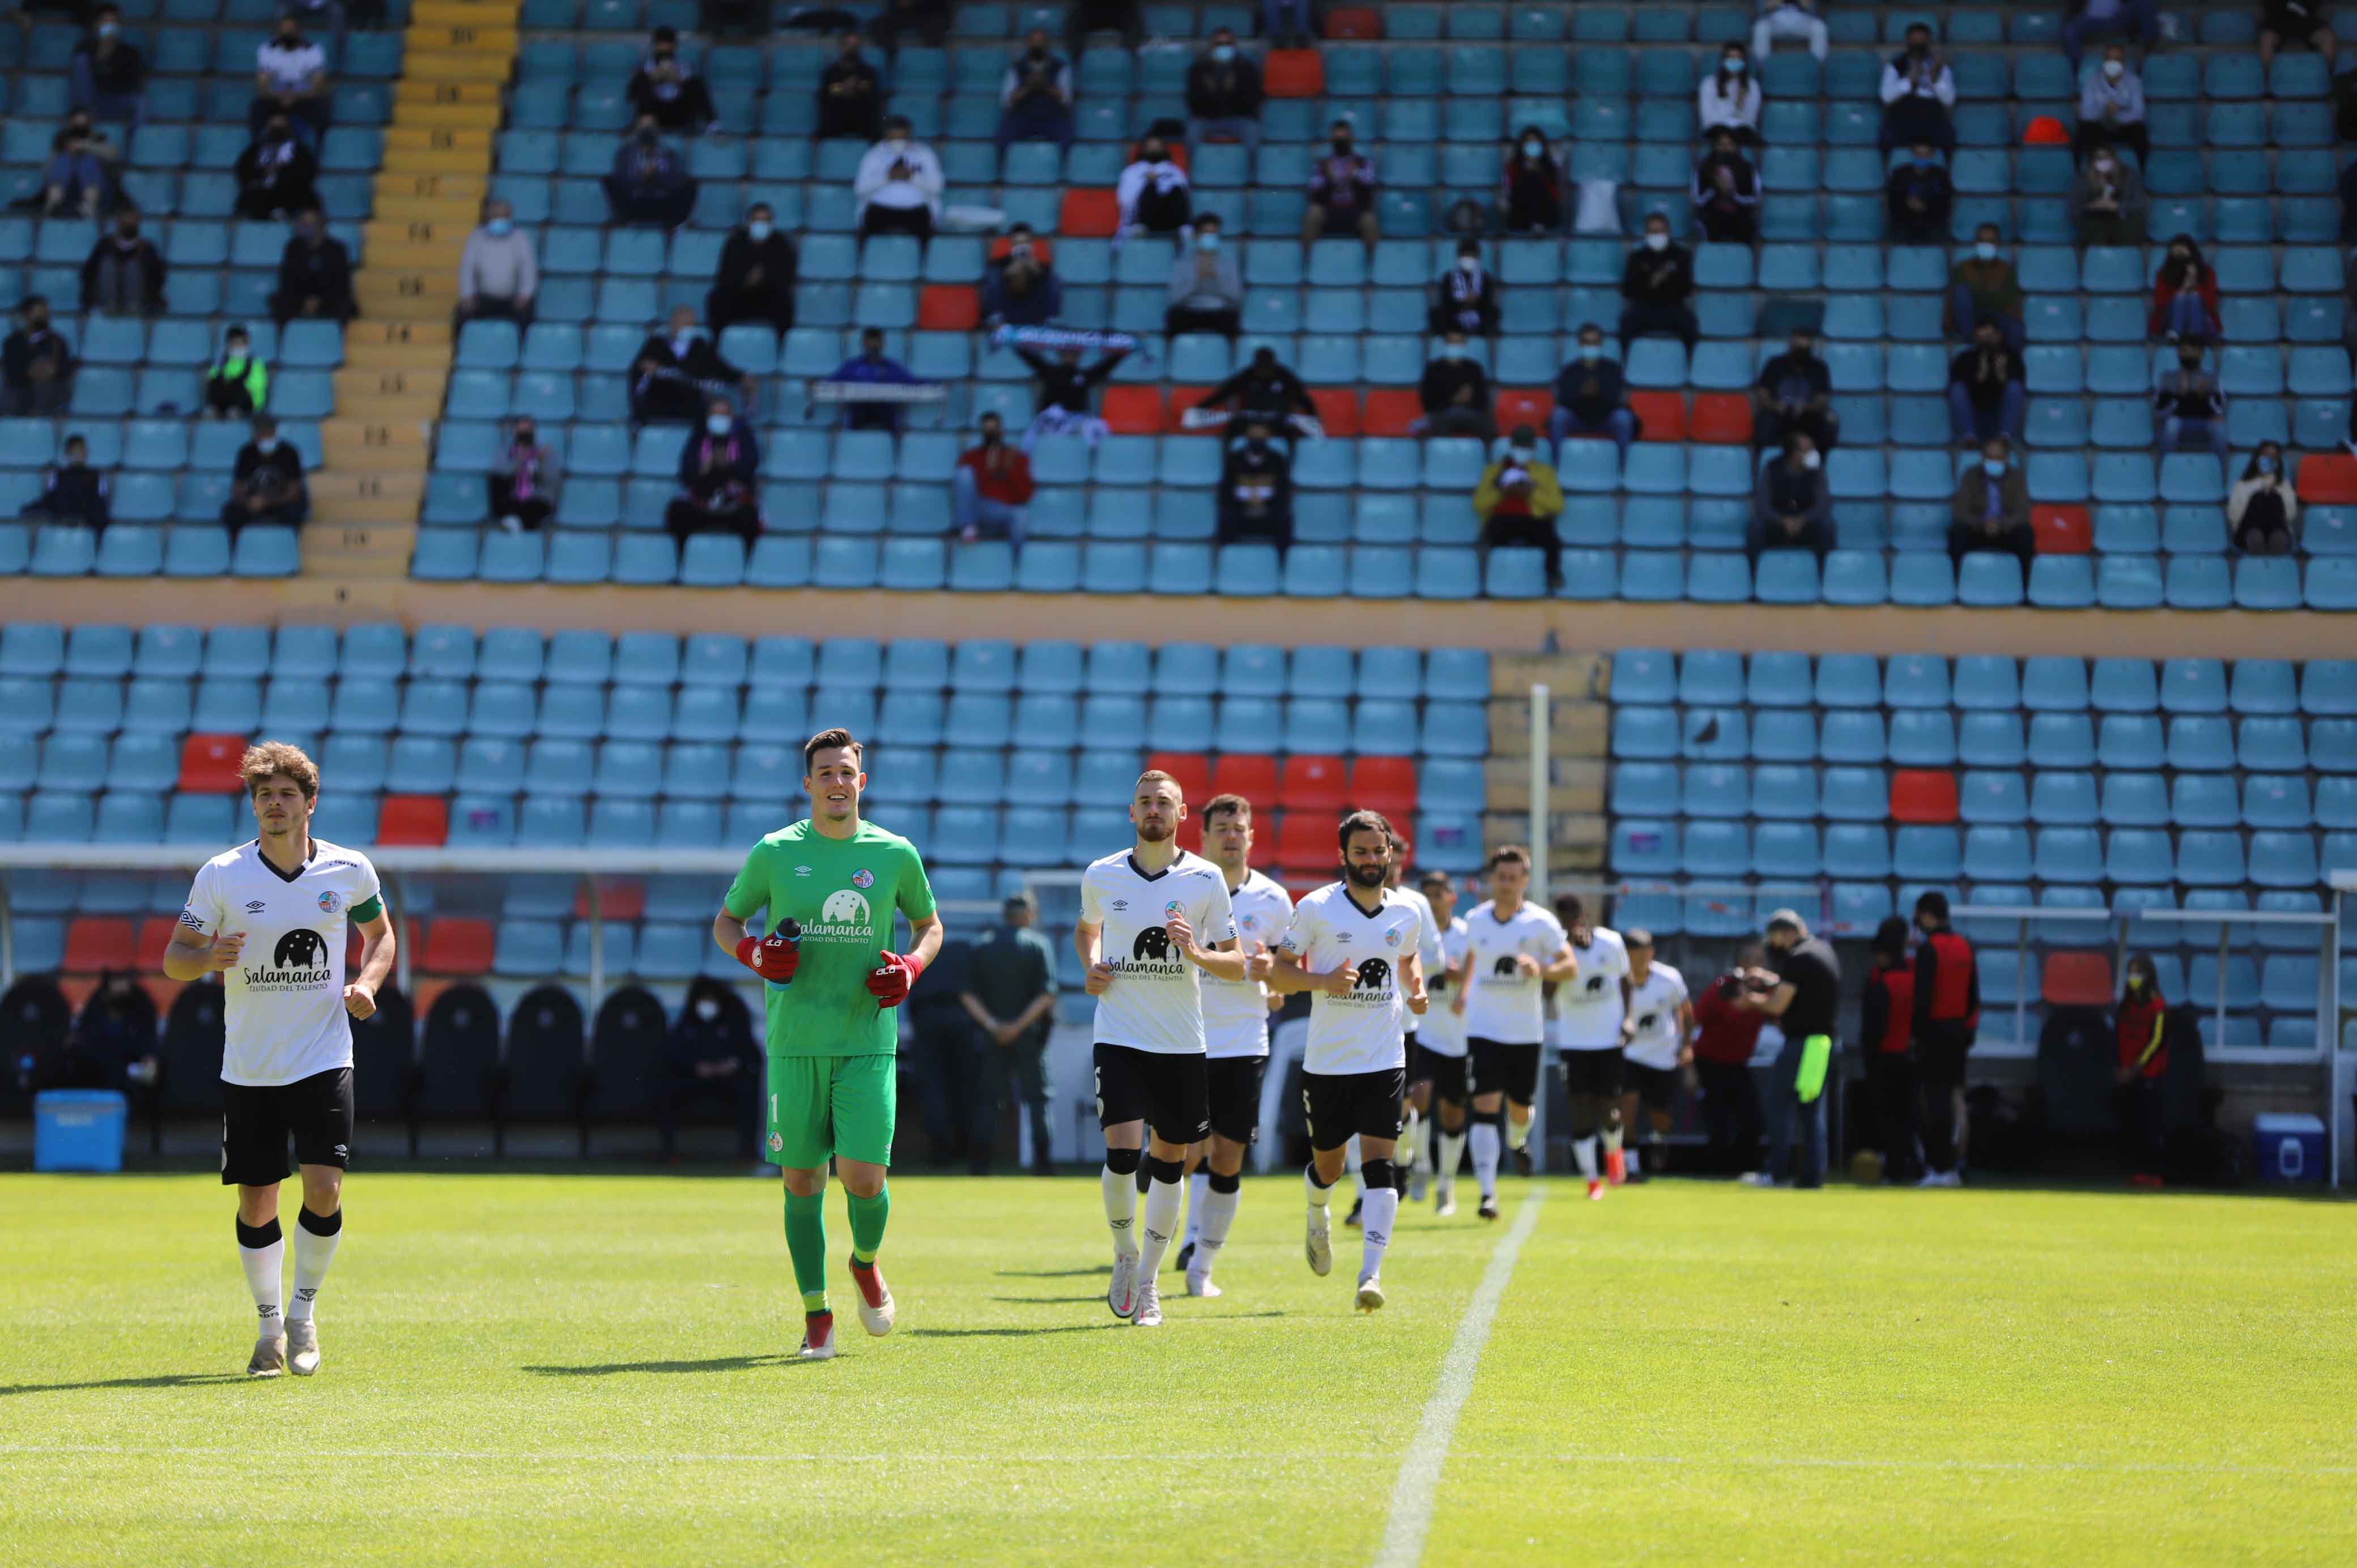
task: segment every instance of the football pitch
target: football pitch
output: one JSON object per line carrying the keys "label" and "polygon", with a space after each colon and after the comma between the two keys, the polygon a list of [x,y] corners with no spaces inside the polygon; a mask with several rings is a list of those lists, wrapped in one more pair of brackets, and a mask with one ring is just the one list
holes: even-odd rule
{"label": "football pitch", "polygon": [[849,1245],[838,1189],[828,1205],[842,1357],[802,1365],[775,1181],[635,1176],[393,1175],[354,1173],[343,1245],[318,1306],[326,1363],[316,1379],[244,1380],[253,1315],[232,1251],[231,1202],[209,1176],[0,1179],[0,1562],[19,1565],[249,1563],[580,1564],[1573,1563],[2116,1564],[2357,1562],[2357,1232],[2348,1206],[2288,1198],[2016,1191],[1789,1193],[1663,1181],[1587,1203],[1575,1182],[1506,1183],[1504,1221],[1436,1220],[1427,1206],[1404,1212],[1384,1275],[1392,1304],[1372,1317],[1351,1310],[1358,1238],[1337,1224],[1335,1273],[1318,1280],[1301,1261],[1298,1177],[1251,1178],[1215,1301],[1186,1300],[1174,1273],[1159,1332],[1119,1325],[1103,1303],[1108,1253],[1094,1179],[898,1179],[885,1261],[901,1311],[889,1339],[861,1334],[840,1265]]}

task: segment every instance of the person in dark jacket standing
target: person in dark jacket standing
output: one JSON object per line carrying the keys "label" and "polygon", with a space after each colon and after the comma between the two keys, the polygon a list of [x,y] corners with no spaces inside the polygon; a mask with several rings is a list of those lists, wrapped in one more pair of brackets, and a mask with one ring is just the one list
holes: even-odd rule
{"label": "person in dark jacket standing", "polygon": [[694,1108],[712,1108],[726,1112],[735,1133],[737,1158],[749,1162],[758,1158],[762,1101],[761,1057],[754,1048],[748,1007],[733,989],[712,978],[701,977],[690,983],[683,1009],[666,1039],[656,1105],[662,1159],[666,1164],[677,1164],[677,1131],[682,1112]]}
{"label": "person in dark jacket standing", "polygon": [[357,315],[349,248],[328,232],[324,210],[315,203],[298,213],[295,232],[282,252],[271,309],[281,328],[296,317],[349,322]]}
{"label": "person in dark jacket standing", "polygon": [[819,139],[849,138],[870,144],[882,139],[882,84],[877,70],[861,57],[861,34],[848,29],[840,36],[838,57],[825,67],[818,79],[819,123],[815,134]]}
{"label": "person in dark jacket standing", "polygon": [[2117,1055],[2115,1071],[2115,1098],[2132,1182],[2137,1186],[2160,1187],[2165,1128],[2159,1087],[2168,1068],[2167,1031],[2170,1023],[2169,1009],[2159,989],[2156,964],[2148,954],[2138,951],[2128,959],[2121,998],[2113,1021]]}
{"label": "person in dark jacket standing", "polygon": [[1914,1037],[1922,1104],[1922,1136],[1927,1167],[1920,1186],[1960,1187],[1969,1124],[1964,1096],[1965,1059],[1976,1033],[1980,998],[1976,957],[1971,943],[1949,925],[1949,900],[1937,890],[1922,893],[1914,908],[1914,924],[1924,934],[1916,953],[1912,1004]]}
{"label": "person in dark jacket standing", "polygon": [[1031,1170],[1037,1175],[1053,1175],[1049,1103],[1052,1096],[1046,1055],[1056,996],[1053,950],[1035,928],[1037,906],[1028,891],[1018,891],[1005,899],[1002,924],[991,929],[974,948],[966,968],[960,1001],[996,1053],[1007,1101],[1028,1116],[1032,1145]]}
{"label": "person in dark jacket standing", "polygon": [[1914,975],[1907,957],[1908,925],[1894,914],[1882,921],[1872,942],[1873,967],[1867,976],[1862,997],[1861,1038],[1867,1091],[1884,1182],[1902,1186],[1917,1179],[1917,1091],[1911,1047]]}
{"label": "person in dark jacket standing", "polygon": [[1693,1050],[1713,1169],[1740,1171],[1753,1168],[1760,1152],[1761,1121],[1760,1102],[1750,1067],[1766,1018],[1759,1010],[1742,1006],[1747,974],[1760,971],[1765,963],[1765,950],[1756,941],[1748,943],[1737,953],[1734,967],[1695,994],[1693,1004],[1697,1033]]}
{"label": "person in dark jacket standing", "polygon": [[1695,286],[1691,253],[1672,240],[1667,217],[1658,212],[1648,215],[1643,242],[1628,254],[1621,287],[1624,304],[1620,321],[1620,336],[1625,343],[1642,336],[1675,336],[1691,350],[1699,338],[1698,321],[1690,302]]}
{"label": "person in dark jacket standing", "polygon": [[35,515],[53,521],[83,526],[101,535],[111,521],[111,486],[107,476],[88,465],[86,438],[79,435],[71,435],[64,444],[61,461],[48,472],[43,492],[29,510]]}
{"label": "person in dark jacket standing", "polygon": [[1775,1186],[1793,1165],[1792,1143],[1797,1137],[1800,1148],[1794,1187],[1811,1189],[1822,1187],[1827,1143],[1823,1085],[1831,1078],[1830,1055],[1839,1002],[1840,963],[1829,943],[1811,936],[1800,914],[1789,908],[1773,911],[1767,923],[1765,940],[1771,972],[1746,993],[1741,1004],[1761,1012],[1777,1023],[1785,1040],[1771,1070],[1767,1170],[1746,1178],[1757,1186]]}
{"label": "person in dark jacket standing", "polygon": [[1189,145],[1198,146],[1216,140],[1232,140],[1242,143],[1249,156],[1257,154],[1261,137],[1260,115],[1264,100],[1264,83],[1257,65],[1237,47],[1233,31],[1224,26],[1214,30],[1208,50],[1190,64],[1186,81]]}
{"label": "person in dark jacket standing", "polygon": [[1291,502],[1293,486],[1287,452],[1271,439],[1272,428],[1268,418],[1256,416],[1249,422],[1244,441],[1228,451],[1222,478],[1218,521],[1218,542],[1265,542],[1274,543],[1281,558],[1292,542],[1293,523]]}
{"label": "person in dark jacket standing", "polygon": [[772,207],[759,201],[748,209],[746,222],[731,233],[723,247],[713,288],[706,294],[706,317],[716,334],[740,321],[759,321],[770,325],[780,337],[793,326],[797,258],[792,241],[776,229]]}

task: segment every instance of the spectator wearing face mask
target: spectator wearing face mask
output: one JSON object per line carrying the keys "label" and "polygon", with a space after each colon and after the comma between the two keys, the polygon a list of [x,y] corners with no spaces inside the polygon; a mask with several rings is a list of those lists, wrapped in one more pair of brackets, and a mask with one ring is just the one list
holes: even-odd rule
{"label": "spectator wearing face mask", "polygon": [[897,114],[886,118],[884,137],[865,154],[855,175],[855,195],[859,204],[859,232],[863,238],[884,232],[906,232],[930,239],[940,212],[944,178],[941,164],[930,146],[912,138],[909,121]]}
{"label": "spectator wearing face mask", "polygon": [[699,183],[689,176],[678,152],[664,144],[652,116],[641,115],[632,134],[615,153],[612,168],[602,181],[615,223],[626,226],[650,226],[673,230],[685,222],[695,203]]}
{"label": "spectator wearing face mask", "polygon": [[62,412],[70,398],[75,361],[71,349],[51,327],[48,303],[43,295],[27,295],[19,307],[20,324],[0,345],[0,393],[5,393],[5,411],[9,416],[48,415]]}
{"label": "spectator wearing face mask", "polygon": [[817,87],[819,120],[816,134],[819,139],[849,138],[873,143],[883,137],[882,81],[877,68],[862,57],[860,33],[854,28],[840,35],[837,57],[822,70]]}
{"label": "spectator wearing face mask", "polygon": [[1543,552],[1546,582],[1551,591],[1562,585],[1561,543],[1557,524],[1566,505],[1555,466],[1542,459],[1534,429],[1525,424],[1512,430],[1506,453],[1487,464],[1472,498],[1473,510],[1482,524],[1482,544],[1485,552],[1503,546],[1534,547]]}
{"label": "spectator wearing face mask", "polygon": [[1559,231],[1565,224],[1569,184],[1565,169],[1552,152],[1541,129],[1525,125],[1505,156],[1499,203],[1504,229],[1513,234],[1546,235]]}
{"label": "spectator wearing face mask", "polygon": [[1624,373],[1619,362],[1606,355],[1602,329],[1591,321],[1582,326],[1574,357],[1560,370],[1554,387],[1555,406],[1550,417],[1549,435],[1557,446],[1574,436],[1610,436],[1625,459],[1628,448],[1640,432],[1639,421],[1630,407]]}
{"label": "spectator wearing face mask", "polygon": [[1807,432],[1816,451],[1830,452],[1839,441],[1839,418],[1831,406],[1832,387],[1829,367],[1814,351],[1813,335],[1805,330],[1796,330],[1789,338],[1787,350],[1764,363],[1750,393],[1754,410],[1753,440],[1755,446],[1781,446],[1785,435],[1794,429]]}
{"label": "spectator wearing face mask", "polygon": [[[919,378],[884,353],[884,334],[879,328],[868,328],[862,331],[860,352],[845,361],[827,378],[833,381],[877,385],[921,385]],[[841,427],[846,430],[876,429],[899,435],[905,422],[904,405],[896,402],[845,402]]]}
{"label": "spectator wearing face mask", "polygon": [[533,318],[539,278],[536,258],[531,238],[515,228],[511,203],[495,196],[485,202],[483,221],[468,235],[460,261],[457,312],[460,322],[479,317],[508,319],[527,324]]}
{"label": "spectator wearing face mask", "polygon": [[2132,1181],[2138,1186],[2159,1187],[2161,1183],[2165,1129],[2160,1086],[2168,1069],[2169,1006],[2159,988],[2157,966],[2148,953],[2137,952],[2128,958],[2124,979],[2124,993],[2114,1014],[2113,1029],[2115,1042],[2115,1100]]}
{"label": "spectator wearing face mask", "polygon": [[1037,413],[1024,433],[1021,445],[1027,454],[1036,449],[1038,442],[1050,435],[1070,435],[1083,440],[1093,449],[1110,431],[1106,422],[1093,412],[1093,391],[1106,381],[1128,350],[1116,349],[1106,353],[1092,366],[1082,367],[1079,349],[1058,349],[1052,360],[1019,345],[1015,350],[1035,377]]}
{"label": "spectator wearing face mask", "polygon": [[737,1158],[747,1163],[758,1158],[762,1103],[762,1058],[754,1047],[749,1011],[742,999],[722,983],[707,977],[691,981],[683,1010],[666,1038],[656,1105],[661,1156],[665,1165],[678,1163],[677,1133],[683,1114],[697,1109],[724,1112],[734,1133]]}
{"label": "spectator wearing face mask", "polygon": [[1705,78],[1696,91],[1700,133],[1706,138],[1714,138],[1722,129],[1745,146],[1758,145],[1762,97],[1760,86],[1750,71],[1749,57],[1741,47],[1731,45],[1723,50],[1718,70]]}
{"label": "spectator wearing face mask", "polygon": [[636,114],[651,119],[662,131],[695,134],[708,127],[717,115],[707,86],[680,52],[676,30],[667,25],[653,28],[648,53],[627,84],[626,95]]}
{"label": "spectator wearing face mask", "polygon": [[761,321],[780,336],[792,328],[798,263],[793,242],[775,227],[773,209],[766,202],[757,202],[748,210],[746,222],[732,231],[723,246],[713,288],[707,293],[705,316],[716,335],[739,322]]}
{"label": "spectator wearing face mask", "polygon": [[1699,338],[1698,323],[1690,301],[1695,287],[1691,253],[1672,240],[1667,218],[1657,211],[1647,216],[1643,242],[1628,255],[1621,285],[1622,306],[1618,334],[1624,343],[1644,336],[1675,336],[1691,350]]}
{"label": "spectator wearing face mask", "polygon": [[1003,159],[1007,145],[1018,141],[1055,141],[1068,150],[1075,140],[1072,76],[1069,64],[1051,51],[1046,29],[1035,27],[1028,34],[1025,49],[1011,61],[1003,77],[1001,93],[1002,113],[995,141]]}
{"label": "spectator wearing face mask", "polygon": [[1496,281],[1481,264],[1480,242],[1469,237],[1458,240],[1455,264],[1437,281],[1427,319],[1428,331],[1437,336],[1454,331],[1471,337],[1495,334],[1499,326],[1500,307]]}
{"label": "spectator wearing face mask", "polygon": [[1754,58],[1766,59],[1777,40],[1793,38],[1803,40],[1818,62],[1825,61],[1829,53],[1829,27],[1818,13],[1818,0],[1760,0],[1751,37],[1750,53]]}
{"label": "spectator wearing face mask", "polygon": [[76,44],[69,63],[70,103],[97,119],[126,122],[135,132],[144,114],[147,63],[141,50],[121,38],[121,16],[115,5],[101,5],[93,13],[89,31]]}
{"label": "spectator wearing face mask", "polygon": [[1167,292],[1166,333],[1212,332],[1232,338],[1239,334],[1243,291],[1240,270],[1234,253],[1225,248],[1217,215],[1206,212],[1198,219],[1191,244],[1182,247],[1174,259]]}
{"label": "spectator wearing face mask", "polygon": [[2230,493],[2226,504],[2227,523],[2234,548],[2246,554],[2279,555],[2291,553],[2297,548],[2299,509],[2296,489],[2286,481],[2282,450],[2278,444],[2271,440],[2262,442]]}
{"label": "spectator wearing face mask", "polygon": [[487,478],[491,513],[506,532],[538,531],[554,512],[562,478],[559,459],[554,450],[539,442],[535,420],[529,415],[516,420]]}
{"label": "spectator wearing face mask", "polygon": [[1713,133],[1710,152],[1696,164],[1690,192],[1697,225],[1706,240],[1715,242],[1751,245],[1757,241],[1760,187],[1758,171],[1738,148],[1734,134],[1723,128]]}
{"label": "spectator wearing face mask", "polygon": [[250,419],[266,405],[269,379],[265,364],[252,352],[249,333],[242,326],[231,326],[225,334],[222,356],[209,368],[203,381],[202,395],[205,411],[210,417]]}
{"label": "spectator wearing face mask", "polygon": [[1816,555],[1820,564],[1836,543],[1830,511],[1831,489],[1824,473],[1822,455],[1805,431],[1796,429],[1787,435],[1782,454],[1761,467],[1756,487],[1754,517],[1747,532],[1746,551],[1756,571],[1761,553],[1770,550],[1806,550]]}
{"label": "spectator wearing face mask", "polygon": [[2216,377],[2203,368],[2203,345],[2199,338],[2186,338],[2178,343],[2177,369],[2161,375],[2155,394],[2157,445],[2163,455],[2180,450],[2188,440],[2205,442],[2222,466],[2229,460],[2229,438],[2224,402]]}
{"label": "spectator wearing face mask", "polygon": [[2173,340],[2211,338],[2217,336],[2220,317],[2218,283],[2214,270],[2205,261],[2191,236],[2181,233],[2172,238],[2156,275],[2148,328],[2151,336]]}
{"label": "spectator wearing face mask", "polygon": [[1211,141],[1239,141],[1250,156],[1257,153],[1261,137],[1260,116],[1265,94],[1258,66],[1238,48],[1233,32],[1223,26],[1214,30],[1209,48],[1190,64],[1186,82],[1189,145],[1199,147]]}
{"label": "spectator wearing face mask", "polygon": [[1329,129],[1329,151],[1312,162],[1302,235],[1306,244],[1330,231],[1355,231],[1372,250],[1381,235],[1375,205],[1377,184],[1372,162],[1356,148],[1352,127],[1347,119],[1337,119]]}
{"label": "spectator wearing face mask", "polygon": [[952,474],[952,519],[962,542],[972,543],[982,538],[1005,539],[1019,551],[1024,540],[1028,504],[1036,490],[1027,453],[1006,444],[1000,414],[994,412],[980,416],[978,444],[961,454]]}
{"label": "spectator wearing face mask", "polygon": [[1178,235],[1187,227],[1192,211],[1188,174],[1172,158],[1165,138],[1150,133],[1140,144],[1135,156],[1118,177],[1115,192],[1119,220],[1116,241],[1141,233]]}
{"label": "spectator wearing face mask", "polygon": [[1976,328],[1974,343],[1952,360],[1947,393],[1953,433],[1959,445],[1977,448],[1999,437],[2021,440],[2026,412],[2025,372],[2021,356],[2007,346],[1995,321],[1984,319]]}
{"label": "spectator wearing face mask", "polygon": [[1288,429],[1293,415],[1315,417],[1315,403],[1297,374],[1278,361],[1273,349],[1265,346],[1255,349],[1252,360],[1226,381],[1212,388],[1195,406],[1212,409],[1234,399],[1238,407],[1226,430],[1232,441],[1257,422],[1274,431]]}
{"label": "spectator wearing face mask", "polygon": [[234,541],[243,526],[256,522],[293,527],[299,526],[307,519],[308,499],[302,458],[294,446],[280,436],[275,420],[265,416],[253,421],[252,439],[241,448],[234,461],[231,494],[221,509],[221,521]]}
{"label": "spectator wearing face mask", "polygon": [[1281,559],[1293,540],[1292,484],[1286,450],[1272,439],[1273,423],[1264,416],[1247,421],[1244,439],[1231,447],[1224,459],[1220,491],[1217,541],[1222,544],[1251,542],[1274,543]]}
{"label": "spectator wearing face mask", "polygon": [[1910,158],[1892,168],[1885,185],[1889,236],[1893,243],[1921,245],[1943,243],[1948,232],[1955,195],[1950,175],[1937,158],[1937,151],[1930,143],[1917,143]]}
{"label": "spectator wearing face mask", "polygon": [[88,464],[88,446],[83,435],[70,435],[63,446],[61,461],[47,471],[42,493],[28,510],[30,515],[61,523],[85,527],[101,535],[111,521],[111,484],[107,476]]}
{"label": "spectator wearing face mask", "polygon": [[346,246],[328,231],[325,213],[315,202],[297,213],[295,231],[283,250],[270,309],[281,328],[296,317],[348,322],[358,315],[352,286],[350,254]]}
{"label": "spectator wearing face mask", "polygon": [[987,329],[1000,325],[1043,326],[1053,322],[1062,311],[1062,286],[1048,257],[1040,253],[1030,227],[1017,223],[1010,231],[1007,253],[985,264],[980,285],[981,323]]}
{"label": "spectator wearing face mask", "polygon": [[[2061,46],[2072,73],[2079,71],[2085,44],[2091,37],[2102,34],[2126,36],[2149,49],[2158,44],[2161,37],[2157,0],[2079,0],[2074,14],[2063,23],[2061,34]],[[2260,48],[2267,48],[2263,35]]]}
{"label": "spectator wearing face mask", "polygon": [[731,388],[748,402],[756,389],[750,377],[720,355],[710,338],[697,330],[694,310],[683,306],[673,308],[666,330],[657,329],[640,346],[631,369],[630,395],[633,420],[640,424],[692,422],[704,414],[708,399]]}
{"label": "spectator wearing face mask", "polygon": [[1476,437],[1487,443],[1496,435],[1489,379],[1480,363],[1471,357],[1463,330],[1450,329],[1437,357],[1428,363],[1419,381],[1418,393],[1422,414],[1411,428],[1411,435]]}
{"label": "spectator wearing face mask", "polygon": [[2141,163],[2149,163],[2150,146],[2145,91],[2139,75],[2129,66],[2125,48],[2115,42],[2106,48],[2099,69],[2086,77],[2081,87],[2078,125],[2074,134],[2074,153],[2083,159],[2092,148],[2105,145],[2132,148]]}
{"label": "spectator wearing face mask", "polygon": [[2036,554],[2036,540],[2029,515],[2029,499],[2022,466],[2011,461],[2009,442],[1998,437],[1985,444],[1981,461],[1968,465],[1959,476],[1953,499],[1948,550],[1955,572],[1961,576],[1966,554],[1984,551],[2010,553],[2018,560],[2026,584]]}
{"label": "spectator wearing face mask", "polygon": [[256,48],[256,92],[248,111],[249,136],[259,140],[264,126],[274,117],[284,116],[305,145],[315,148],[328,127],[332,103],[325,50],[305,36],[299,16],[291,13],[280,16],[274,35]]}
{"label": "spectator wearing face mask", "polygon": [[691,434],[682,452],[678,473],[680,493],[665,510],[665,528],[683,549],[691,535],[709,532],[735,532],[750,551],[764,527],[757,499],[760,454],[749,424],[737,415],[726,397],[715,397],[706,403],[702,425]]}
{"label": "spectator wearing face mask", "polygon": [[120,148],[94,124],[87,110],[75,110],[53,137],[50,159],[43,170],[42,210],[46,217],[75,216],[92,220],[115,201],[120,191],[115,170],[121,156]]}
{"label": "spectator wearing face mask", "polygon": [[81,308],[119,316],[152,316],[165,313],[167,265],[160,250],[141,235],[139,209],[126,203],[117,208],[113,231],[99,238],[81,269]]}
{"label": "spectator wearing face mask", "polygon": [[2132,246],[2139,243],[2145,229],[2145,192],[2136,170],[2109,144],[2098,144],[2080,177],[2078,190],[2078,238],[2082,246]]}
{"label": "spectator wearing face mask", "polygon": [[1879,92],[1884,107],[1878,145],[1886,157],[1897,146],[1925,142],[1952,156],[1957,141],[1950,112],[1957,97],[1952,68],[1932,47],[1931,28],[1920,22],[1907,27],[1904,49],[1886,64]]}
{"label": "spectator wearing face mask", "polygon": [[239,188],[237,209],[240,216],[252,220],[283,220],[317,203],[315,187],[317,159],[294,134],[290,119],[279,114],[266,123],[261,137],[241,154],[233,169]]}
{"label": "spectator wearing face mask", "polygon": [[1995,319],[2007,346],[2018,353],[2027,338],[2023,313],[2025,296],[2013,264],[2000,253],[1998,229],[1994,223],[1979,224],[1972,254],[1952,265],[1943,328],[1952,337],[1975,337],[1980,320]]}

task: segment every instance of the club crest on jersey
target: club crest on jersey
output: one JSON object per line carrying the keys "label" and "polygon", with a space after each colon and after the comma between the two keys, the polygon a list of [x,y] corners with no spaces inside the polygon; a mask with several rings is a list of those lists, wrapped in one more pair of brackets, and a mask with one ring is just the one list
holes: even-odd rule
{"label": "club crest on jersey", "polygon": [[1387,929],[1384,933],[1384,941],[1387,946],[1396,948],[1400,940],[1399,932],[1394,929]]}
{"label": "club crest on jersey", "polygon": [[1173,900],[1166,903],[1165,911],[1166,916],[1177,916],[1182,914],[1182,904],[1178,901]]}
{"label": "club crest on jersey", "polygon": [[852,875],[851,881],[856,887],[866,889],[873,886],[875,880],[873,873],[866,868],[860,868]]}
{"label": "club crest on jersey", "polygon": [[768,1136],[767,1146],[770,1153],[775,1154],[781,1153],[783,1145],[781,1135],[773,1132]]}
{"label": "club crest on jersey", "polygon": [[323,913],[333,915],[342,908],[342,897],[336,892],[331,890],[319,893],[317,900],[318,907]]}

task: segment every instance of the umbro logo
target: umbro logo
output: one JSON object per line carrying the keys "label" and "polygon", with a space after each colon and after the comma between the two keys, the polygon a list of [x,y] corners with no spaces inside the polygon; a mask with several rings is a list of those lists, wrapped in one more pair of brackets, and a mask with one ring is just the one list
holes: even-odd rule
{"label": "umbro logo", "polygon": [[266,900],[258,899],[248,902],[244,907],[247,913],[260,913],[265,910],[268,906]]}
{"label": "umbro logo", "polygon": [[813,868],[806,865],[798,865],[793,869],[795,875],[799,877],[806,877],[812,875]]}
{"label": "umbro logo", "polygon": [[1126,899],[1116,899],[1112,901],[1111,908],[1116,910],[1125,910],[1128,907]]}

